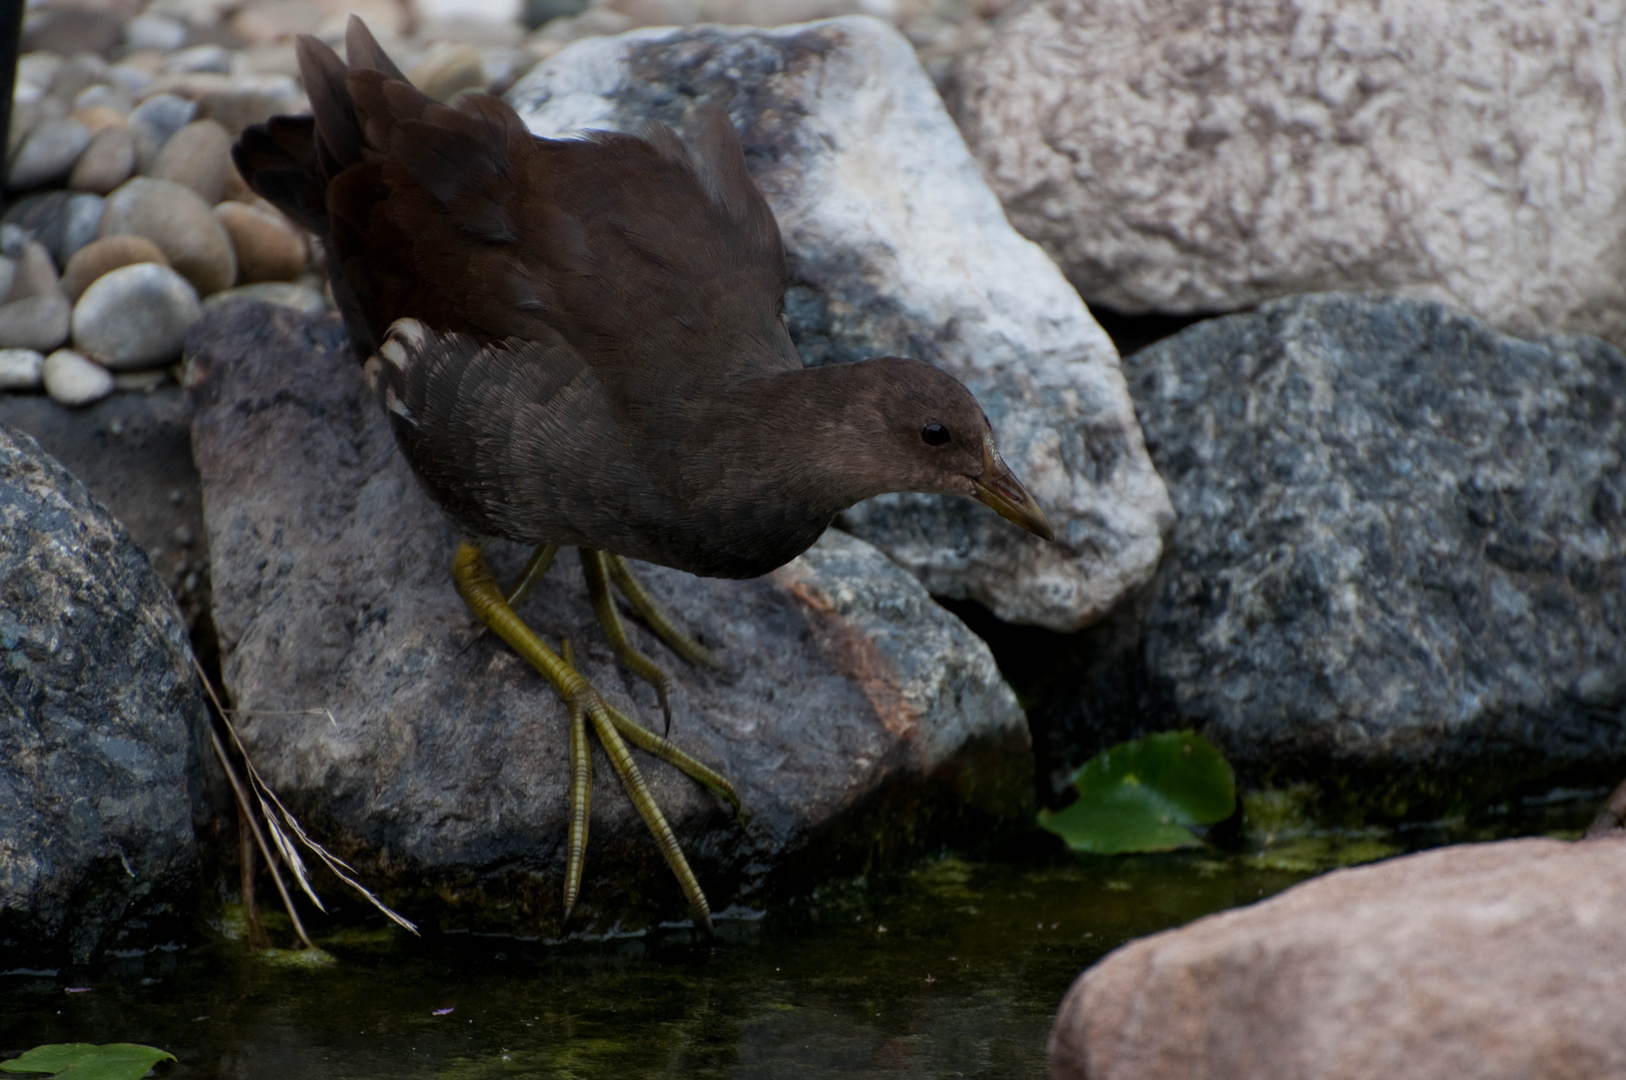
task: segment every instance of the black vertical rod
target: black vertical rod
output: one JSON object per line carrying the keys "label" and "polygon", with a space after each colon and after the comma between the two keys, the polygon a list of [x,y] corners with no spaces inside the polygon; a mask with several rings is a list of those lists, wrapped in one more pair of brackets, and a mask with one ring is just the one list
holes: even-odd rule
{"label": "black vertical rod", "polygon": [[[9,150],[9,137],[24,12],[26,0],[0,0],[0,92],[0,137],[5,138],[4,147]],[[2,204],[9,172],[9,154],[0,150],[0,204]]]}

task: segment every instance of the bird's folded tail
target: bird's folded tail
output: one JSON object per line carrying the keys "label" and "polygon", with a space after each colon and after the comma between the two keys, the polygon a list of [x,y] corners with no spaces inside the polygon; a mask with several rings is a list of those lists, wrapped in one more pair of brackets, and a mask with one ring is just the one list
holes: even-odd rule
{"label": "bird's folded tail", "polygon": [[362,91],[374,97],[383,82],[396,79],[400,85],[387,108],[378,110],[387,122],[397,119],[396,112],[417,115],[434,102],[411,87],[360,19],[352,15],[346,30],[347,63],[316,37],[301,35],[296,42],[296,55],[313,112],[309,117],[279,116],[245,130],[233,153],[234,161],[248,186],[320,236],[328,233],[327,184],[345,168],[363,162],[369,134],[352,94],[351,75],[376,72]]}

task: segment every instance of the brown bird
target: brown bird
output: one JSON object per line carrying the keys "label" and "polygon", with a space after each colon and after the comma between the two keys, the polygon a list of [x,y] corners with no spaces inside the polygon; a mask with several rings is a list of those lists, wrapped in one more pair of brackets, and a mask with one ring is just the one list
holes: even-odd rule
{"label": "brown bird", "polygon": [[[564,907],[567,919],[580,887],[591,779],[585,724],[593,727],[703,925],[709,925],[709,905],[625,744],[642,747],[740,807],[725,779],[611,706],[574,667],[568,644],[555,654],[512,610],[564,545],[578,547],[595,612],[622,662],[656,687],[670,728],[670,677],[630,644],[610,590],[611,581],[660,639],[693,663],[711,664],[710,656],[650,600],[623,562],[633,557],[702,575],[743,578],[771,571],[809,548],[841,510],[878,493],[912,491],[970,496],[1048,540],[1045,516],[1000,458],[985,415],[962,383],[922,361],[892,358],[804,369],[782,317],[788,273],[777,222],[748,173],[736,132],[720,108],[698,110],[700,136],[691,151],[669,127],[652,126],[640,137],[599,131],[563,141],[535,137],[498,97],[472,93],[444,106],[414,89],[356,17],[346,35],[348,65],[315,37],[300,37],[296,50],[314,116],[281,116],[245,131],[232,156],[250,187],[322,238],[349,338],[414,470],[464,534],[451,568],[460,593],[475,614],[550,680],[572,717],[572,792]],[[492,535],[537,546],[522,580],[505,594],[484,564],[479,538]]]}

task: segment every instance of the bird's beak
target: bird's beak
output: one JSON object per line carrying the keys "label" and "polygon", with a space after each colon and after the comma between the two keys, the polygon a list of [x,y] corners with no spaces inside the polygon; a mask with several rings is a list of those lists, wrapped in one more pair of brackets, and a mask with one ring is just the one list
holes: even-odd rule
{"label": "bird's beak", "polygon": [[1054,541],[1054,534],[1042,510],[1018,479],[1004,463],[990,436],[984,442],[983,472],[981,478],[972,478],[976,488],[976,498],[996,511],[999,515],[1048,541]]}

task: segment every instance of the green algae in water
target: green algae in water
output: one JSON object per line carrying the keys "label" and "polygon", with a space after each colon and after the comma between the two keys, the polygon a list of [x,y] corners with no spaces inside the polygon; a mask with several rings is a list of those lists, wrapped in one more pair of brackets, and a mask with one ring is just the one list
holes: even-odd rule
{"label": "green algae in water", "polygon": [[[358,906],[325,929],[313,919],[311,930],[334,964],[294,971],[250,958],[240,942],[227,941],[55,973],[0,975],[0,1059],[41,1043],[127,1039],[165,1047],[177,1056],[173,1080],[227,1076],[235,1080],[534,1077],[621,1080],[626,1077],[813,1078],[1033,1078],[1045,1074],[1045,1044],[1056,1005],[1078,972],[1125,941],[1262,899],[1305,878],[1320,858],[1273,861],[1256,857],[1318,829],[1287,812],[1232,846],[1137,856],[1073,855],[1052,842],[1031,844],[996,863],[954,854],[901,873],[836,884],[756,920],[719,920],[716,946],[700,945],[687,929],[628,939],[551,946],[469,934],[420,940],[371,928]],[[1603,793],[1583,793],[1570,808],[1534,803],[1516,818],[1448,821],[1369,835],[1329,833],[1345,860],[1372,841],[1406,851],[1452,842],[1571,831],[1590,817]]]}

